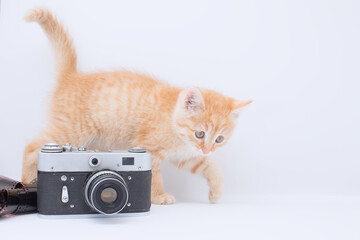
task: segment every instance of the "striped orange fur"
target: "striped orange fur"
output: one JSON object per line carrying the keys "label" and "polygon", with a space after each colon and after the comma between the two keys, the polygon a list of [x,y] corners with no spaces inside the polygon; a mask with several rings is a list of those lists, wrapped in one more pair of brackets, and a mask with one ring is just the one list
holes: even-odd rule
{"label": "striped orange fur", "polygon": [[[26,16],[27,21],[36,21],[42,28],[48,37],[54,49],[57,74],[57,85],[51,103],[49,126],[33,141],[26,147],[23,162],[23,175],[22,180],[27,183],[36,177],[37,153],[45,142],[57,142],[61,144],[68,142],[74,145],[85,145],[89,148],[103,150],[125,148],[133,146],[141,146],[147,148],[153,155],[152,202],[159,204],[169,204],[175,202],[175,198],[171,195],[164,192],[160,166],[162,161],[166,159],[181,168],[203,176],[208,182],[210,189],[209,198],[211,202],[216,202],[220,198],[222,190],[222,177],[215,162],[207,156],[226,143],[232,134],[239,109],[252,101],[239,101],[210,90],[195,88],[183,89],[174,87],[145,75],[128,71],[108,72],[86,74],[76,71],[77,59],[71,38],[60,23],[47,9],[33,9]],[[204,132],[204,138],[196,138],[195,131]],[[215,142],[218,136],[224,136],[224,141],[220,143]]]}

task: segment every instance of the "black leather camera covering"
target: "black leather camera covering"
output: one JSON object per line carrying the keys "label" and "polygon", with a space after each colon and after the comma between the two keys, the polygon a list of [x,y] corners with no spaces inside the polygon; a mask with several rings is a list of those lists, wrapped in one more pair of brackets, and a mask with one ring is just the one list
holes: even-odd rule
{"label": "black leather camera covering", "polygon": [[[89,176],[93,174],[93,172],[44,172],[38,171],[38,212],[42,214],[49,215],[85,214],[99,214],[86,203],[85,196],[85,183]],[[151,170],[147,171],[139,171],[117,172],[122,176],[126,183],[128,189],[129,195],[128,203],[132,204],[124,208],[119,214],[124,213],[128,213],[149,212],[151,205]],[[63,203],[61,200],[63,186],[67,186],[69,199],[68,203]],[[66,181],[62,181],[61,178],[64,174],[66,177]],[[132,178],[128,178],[129,175]]]}

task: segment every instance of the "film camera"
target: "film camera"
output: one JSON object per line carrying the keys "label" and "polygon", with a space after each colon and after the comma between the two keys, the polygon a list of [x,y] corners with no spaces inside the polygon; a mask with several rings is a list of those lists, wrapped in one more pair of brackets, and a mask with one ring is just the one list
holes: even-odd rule
{"label": "film camera", "polygon": [[89,151],[84,147],[73,147],[68,144],[61,146],[55,143],[46,143],[38,154],[38,166],[37,185],[28,185],[0,176],[0,216],[38,211],[40,214],[49,215],[88,214],[99,214],[110,215],[131,213],[132,214],[146,213],[150,211],[151,201],[151,154],[144,149],[139,147],[131,148],[127,151],[114,151],[110,150],[107,152]]}
{"label": "film camera", "polygon": [[86,214],[99,213],[107,215],[111,215],[119,213],[140,213],[149,211],[151,204],[151,154],[144,149],[139,147],[131,148],[127,151],[111,151],[105,152],[89,151],[84,147],[75,148],[66,143],[63,147],[55,143],[47,143],[42,148],[38,155],[38,175],[37,182],[38,192],[37,196],[38,212],[41,214],[52,215],[75,214]]}

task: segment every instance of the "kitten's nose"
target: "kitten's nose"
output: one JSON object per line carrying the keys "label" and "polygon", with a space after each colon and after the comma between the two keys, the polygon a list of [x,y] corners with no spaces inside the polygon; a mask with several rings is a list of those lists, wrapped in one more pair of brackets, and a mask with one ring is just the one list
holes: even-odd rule
{"label": "kitten's nose", "polygon": [[210,150],[206,148],[202,148],[202,149],[203,154],[207,154],[211,151]]}

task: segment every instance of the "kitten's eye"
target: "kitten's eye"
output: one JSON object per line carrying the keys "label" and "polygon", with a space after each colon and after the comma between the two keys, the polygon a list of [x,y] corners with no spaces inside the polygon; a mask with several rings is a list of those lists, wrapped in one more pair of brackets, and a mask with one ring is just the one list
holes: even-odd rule
{"label": "kitten's eye", "polygon": [[216,139],[216,143],[220,143],[224,141],[224,137],[222,136],[218,136]]}
{"label": "kitten's eye", "polygon": [[195,136],[200,139],[204,138],[205,134],[205,132],[203,131],[195,131]]}

